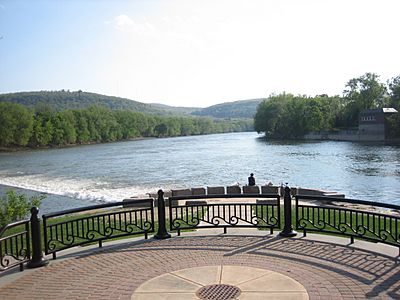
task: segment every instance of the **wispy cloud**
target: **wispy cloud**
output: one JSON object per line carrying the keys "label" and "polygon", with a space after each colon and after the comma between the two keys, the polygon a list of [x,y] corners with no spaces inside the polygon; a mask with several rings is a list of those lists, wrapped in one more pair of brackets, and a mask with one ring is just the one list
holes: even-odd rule
{"label": "wispy cloud", "polygon": [[4,6],[6,5],[0,4],[0,10],[5,10],[6,7]]}
{"label": "wispy cloud", "polygon": [[130,17],[124,14],[123,14],[114,18],[114,22],[113,22],[115,29],[119,30],[120,31],[130,31],[134,27],[135,23]]}
{"label": "wispy cloud", "polygon": [[110,22],[106,22],[106,24],[113,24],[114,28],[118,31],[129,33],[132,33],[138,35],[153,36],[155,32],[155,27],[148,21],[146,19],[139,22],[135,22],[132,18],[127,15],[123,14],[117,16]]}

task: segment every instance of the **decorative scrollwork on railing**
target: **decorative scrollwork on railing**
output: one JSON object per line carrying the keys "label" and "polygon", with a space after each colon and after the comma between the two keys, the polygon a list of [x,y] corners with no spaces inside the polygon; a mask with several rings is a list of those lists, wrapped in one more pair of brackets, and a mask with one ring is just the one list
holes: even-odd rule
{"label": "decorative scrollwork on railing", "polygon": [[280,224],[280,218],[276,216],[272,216],[268,218],[268,223],[266,224],[270,224],[268,225],[279,228]]}
{"label": "decorative scrollwork on railing", "polygon": [[398,246],[400,246],[400,218],[397,216],[370,211],[352,209],[348,208],[327,206],[315,206],[300,204],[296,203],[297,215],[297,229],[305,231],[315,231],[331,233],[372,240]]}
{"label": "decorative scrollwork on railing", "polygon": [[176,219],[172,220],[171,227],[174,229],[180,229],[181,225],[181,224],[185,222],[183,219],[177,218],[179,219]]}
{"label": "decorative scrollwork on railing", "polygon": [[[104,228],[104,232],[103,236],[107,237],[111,237],[113,235],[114,229],[108,226]],[[133,229],[130,228],[132,228],[130,224],[128,225],[127,226],[127,232],[133,232]]]}
{"label": "decorative scrollwork on railing", "polygon": [[309,220],[302,218],[301,218],[297,220],[297,229],[305,229],[309,223],[310,224],[313,226],[313,225]]}
{"label": "decorative scrollwork on railing", "polygon": [[360,236],[361,236],[365,235],[367,231],[366,228],[362,225],[358,225],[356,228],[356,234]]}
{"label": "decorative scrollwork on railing", "polygon": [[1,259],[0,264],[3,270],[10,268],[14,263],[16,264],[20,264],[20,263],[28,260],[29,258],[27,249],[22,249],[15,253],[11,252],[5,253],[1,256]]}
{"label": "decorative scrollwork on railing", "polygon": [[258,225],[262,225],[264,222],[264,220],[258,216],[256,215],[251,218],[251,223],[257,226]]}
{"label": "decorative scrollwork on railing", "polygon": [[[235,226],[236,225],[240,222],[238,221],[246,221],[241,218],[235,216],[231,216],[229,219],[229,225]],[[223,220],[226,222],[225,220],[221,218]]]}
{"label": "decorative scrollwork on railing", "polygon": [[[389,231],[382,230],[379,232],[379,236],[381,240],[381,241],[385,241],[392,240],[396,241],[396,236],[389,232]],[[397,236],[397,242],[399,242],[400,243],[399,239],[398,238]]]}
{"label": "decorative scrollwork on railing", "polygon": [[346,230],[353,231],[349,224],[345,223],[339,223],[337,227],[333,224],[334,225],[330,227],[337,228],[341,233],[345,233],[348,231]]}
{"label": "decorative scrollwork on railing", "polygon": [[19,265],[22,271],[23,263],[27,262],[30,258],[29,226],[29,220],[25,221],[21,221],[10,224],[3,228],[0,232],[0,271],[2,271]]}
{"label": "decorative scrollwork on railing", "polygon": [[[0,263],[3,269],[7,269],[5,268],[9,267],[10,263],[10,258],[9,256],[5,256],[5,255],[1,257],[1,259]],[[16,258],[12,256],[14,259]]]}
{"label": "decorative scrollwork on railing", "polygon": [[[327,224],[325,223],[321,220],[314,221],[312,220],[302,218],[297,221],[298,223],[298,228],[296,229],[305,229],[310,227],[310,226],[319,231],[323,231],[326,227]],[[340,230],[339,228],[338,230]]]}
{"label": "decorative scrollwork on railing", "polygon": [[171,230],[179,230],[193,228],[230,227],[247,227],[270,228],[279,228],[280,222],[279,210],[278,205],[272,204],[237,203],[236,203],[225,203],[221,204],[206,204],[196,205],[174,206],[170,206],[170,224]]}
{"label": "decorative scrollwork on railing", "polygon": [[154,223],[152,207],[151,208],[126,210],[101,214],[70,218],[66,221],[59,221],[55,218],[49,218],[44,216],[46,233],[45,250],[46,254],[53,253],[57,251],[75,246],[127,235],[136,234],[146,234],[154,231]]}

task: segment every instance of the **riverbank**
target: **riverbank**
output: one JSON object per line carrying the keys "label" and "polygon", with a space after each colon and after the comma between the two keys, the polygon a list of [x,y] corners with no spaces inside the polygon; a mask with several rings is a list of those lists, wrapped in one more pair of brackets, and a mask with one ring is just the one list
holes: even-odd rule
{"label": "riverbank", "polygon": [[395,138],[389,139],[384,136],[386,135],[372,134],[361,134],[358,129],[356,130],[351,130],[329,131],[325,131],[311,132],[303,136],[301,139],[311,141],[342,141],[355,142],[372,143],[377,144],[375,143],[388,144],[400,144],[400,138],[393,139]]}
{"label": "riverbank", "polygon": [[28,147],[30,146],[21,147],[23,146],[4,147],[0,147],[0,152],[4,152],[5,153],[9,152],[11,153],[15,152],[32,151],[36,150],[57,149],[63,149],[77,147],[81,146],[96,145],[101,144],[120,143],[134,141],[146,140],[160,138],[158,137],[138,137],[136,138],[105,142],[91,142],[75,144],[60,145],[44,146]]}

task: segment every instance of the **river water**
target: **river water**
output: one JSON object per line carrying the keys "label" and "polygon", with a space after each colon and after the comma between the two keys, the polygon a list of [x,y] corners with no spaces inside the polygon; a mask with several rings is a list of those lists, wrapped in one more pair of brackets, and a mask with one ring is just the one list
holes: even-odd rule
{"label": "river water", "polygon": [[[45,212],[92,204],[101,201],[117,201],[133,196],[154,192],[161,188],[165,190],[178,188],[202,187],[219,185],[246,184],[249,173],[253,172],[259,185],[269,182],[276,184],[287,183],[291,186],[324,189],[343,193],[349,198],[400,204],[400,197],[396,190],[400,184],[400,147],[383,145],[328,141],[304,142],[278,142],[266,141],[254,132],[142,140],[104,144],[81,146],[59,149],[34,150],[24,152],[0,153],[0,184],[25,189],[49,193],[44,206]],[[4,185],[0,190],[4,191]]]}

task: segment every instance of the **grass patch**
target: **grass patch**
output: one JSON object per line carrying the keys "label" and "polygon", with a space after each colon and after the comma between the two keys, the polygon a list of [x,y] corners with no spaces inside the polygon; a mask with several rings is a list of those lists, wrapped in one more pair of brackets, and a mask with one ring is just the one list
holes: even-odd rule
{"label": "grass patch", "polygon": [[358,238],[363,238],[375,240],[397,245],[399,244],[400,222],[400,218],[394,216],[371,212],[360,211],[349,209],[330,207],[318,207],[306,206],[304,207],[299,207],[299,224],[298,229],[303,230],[324,233],[333,233],[352,236]]}
{"label": "grass patch", "polygon": [[188,206],[173,207],[171,216],[167,215],[167,217],[172,218],[172,231],[171,226],[169,219],[166,220],[167,225],[167,229],[173,232],[178,231],[184,231],[193,230],[198,226],[201,221],[204,221],[203,217],[207,214],[208,209],[208,205],[192,205]]}
{"label": "grass patch", "polygon": [[[329,235],[335,234],[342,235],[351,236],[355,238],[375,240],[395,245],[399,245],[400,223],[400,218],[394,216],[381,214],[372,212],[359,211],[350,209],[331,207],[323,207],[307,206],[299,207],[299,223],[297,223],[296,212],[295,206],[292,206],[292,211],[291,220],[293,228],[300,231],[306,231],[320,234]],[[267,214],[266,208],[253,209],[254,214],[260,217]],[[284,206],[281,204],[280,211],[281,228],[284,228]],[[266,228],[259,228],[259,230],[266,230]]]}

